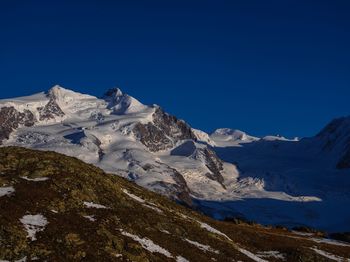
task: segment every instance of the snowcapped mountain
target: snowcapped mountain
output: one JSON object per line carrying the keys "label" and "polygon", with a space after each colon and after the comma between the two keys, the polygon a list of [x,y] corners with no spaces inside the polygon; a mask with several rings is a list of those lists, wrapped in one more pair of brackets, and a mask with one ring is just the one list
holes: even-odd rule
{"label": "snowcapped mountain", "polygon": [[194,131],[183,121],[166,113],[158,106],[146,106],[127,94],[123,94],[119,89],[109,89],[101,99],[88,95],[78,93],[56,86],[48,91],[30,96],[0,101],[0,140],[4,146],[15,145],[45,150],[51,150],[79,158],[102,168],[106,171],[119,174],[147,188],[174,198],[192,206],[192,195],[202,196],[201,184],[206,184],[213,190],[224,190],[223,175],[231,174],[234,166],[221,161],[209,147],[198,142]]}
{"label": "snowcapped mountain", "polygon": [[336,119],[315,137],[298,140],[290,140],[279,136],[255,137],[238,130],[220,129],[211,134],[192,128],[185,122],[170,115],[157,105],[147,106],[118,89],[110,89],[100,98],[71,91],[56,85],[48,91],[30,96],[11,99],[0,100],[0,143],[4,146],[19,146],[42,150],[49,150],[76,157],[84,161],[95,165],[110,173],[114,173],[129,179],[144,187],[172,198],[198,209],[216,218],[222,219],[237,216],[267,224],[281,224],[289,226],[305,225],[332,231],[349,231],[350,211],[343,207],[350,203],[350,170],[350,137],[349,118]]}
{"label": "snowcapped mountain", "polygon": [[350,203],[350,176],[349,161],[350,127],[348,118],[335,119],[328,125],[315,137],[291,140],[278,136],[268,136],[260,139],[254,138],[247,142],[242,134],[238,132],[224,131],[215,132],[210,137],[217,146],[213,148],[219,157],[224,161],[235,164],[239,172],[238,181],[245,185],[235,191],[242,201],[234,201],[230,200],[223,203],[205,201],[201,203],[202,207],[206,205],[208,214],[221,218],[231,214],[240,216],[266,224],[277,224],[289,226],[299,226],[306,225],[330,231],[349,231],[350,210],[344,207]]}
{"label": "snowcapped mountain", "polygon": [[251,136],[242,131],[238,130],[235,130],[227,128],[216,129],[210,136],[211,141],[214,141],[215,146],[232,146],[237,145],[241,143],[247,143],[259,140],[259,138]]}

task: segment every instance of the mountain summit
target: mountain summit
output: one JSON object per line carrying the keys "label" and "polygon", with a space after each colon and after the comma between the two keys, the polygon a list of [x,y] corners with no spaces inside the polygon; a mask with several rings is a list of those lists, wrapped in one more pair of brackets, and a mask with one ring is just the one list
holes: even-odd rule
{"label": "mountain summit", "polygon": [[135,113],[140,112],[146,109],[146,106],[144,105],[134,98],[126,94],[123,94],[121,90],[118,88],[112,88],[107,91],[103,97],[105,100],[109,102],[109,104],[108,108],[112,110],[114,113],[118,114],[122,114]]}
{"label": "mountain summit", "polygon": [[349,118],[343,118],[332,122],[318,136],[297,140],[290,140],[277,136],[270,136],[259,138],[249,135],[242,131],[229,129],[219,129],[210,135],[202,131],[194,129],[185,122],[167,113],[158,106],[147,106],[117,88],[111,89],[100,98],[85,94],[81,94],[55,85],[49,91],[26,97],[0,100],[0,142],[2,146],[18,146],[56,152],[75,157],[101,168],[105,171],[124,177],[148,189],[166,196],[218,219],[230,219],[238,217],[266,224],[283,225],[290,227],[299,226],[308,226],[330,231],[349,231],[350,210],[342,208],[350,203],[350,163]]}

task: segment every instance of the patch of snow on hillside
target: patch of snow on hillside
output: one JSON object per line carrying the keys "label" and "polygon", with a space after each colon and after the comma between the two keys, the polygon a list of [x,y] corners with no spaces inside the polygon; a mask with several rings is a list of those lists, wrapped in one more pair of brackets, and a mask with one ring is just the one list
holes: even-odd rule
{"label": "patch of snow on hillside", "polygon": [[341,246],[345,246],[350,247],[350,244],[343,242],[338,241],[336,240],[324,238],[307,238],[317,243],[323,243],[333,245]]}
{"label": "patch of snow on hillside", "polygon": [[137,201],[137,202],[144,203],[146,203],[144,202],[146,201],[141,198],[129,192],[125,189],[122,190],[122,191],[131,198]]}
{"label": "patch of snow on hillside", "polygon": [[350,244],[345,242],[343,242],[336,240],[324,238],[308,237],[313,235],[314,234],[302,233],[304,232],[291,231],[295,234],[300,236],[288,235],[284,235],[287,237],[297,239],[307,240],[312,241],[318,243],[331,245],[347,247],[350,247]]}
{"label": "patch of snow on hillside", "polygon": [[[18,260],[14,260],[14,262],[26,262],[27,261],[27,257],[26,256]],[[7,260],[1,260],[0,258],[0,262],[11,262]]]}
{"label": "patch of snow on hillside", "polygon": [[239,251],[248,257],[257,262],[268,262],[268,261],[261,258],[247,250],[242,248],[238,248]]}
{"label": "patch of snow on hillside", "polygon": [[122,235],[126,236],[133,239],[135,241],[139,243],[145,249],[151,252],[152,253],[159,253],[164,255],[169,258],[173,258],[173,257],[170,252],[156,244],[151,240],[147,238],[140,238],[139,236],[126,232],[125,231],[121,229],[120,231]]}
{"label": "patch of snow on hillside", "polygon": [[[14,260],[14,262],[26,262],[27,260],[27,256],[24,257],[18,260]],[[0,262],[9,262],[11,261],[5,260],[0,260]],[[32,261],[37,259],[33,259],[36,257],[32,258]]]}
{"label": "patch of snow on hillside", "polygon": [[181,256],[177,256],[176,258],[176,262],[188,262],[190,261]]}
{"label": "patch of snow on hillside", "polygon": [[10,187],[0,187],[0,197],[12,194],[12,193],[16,191],[15,190],[12,186]]}
{"label": "patch of snow on hillside", "polygon": [[283,254],[282,254],[278,251],[261,251],[263,252],[258,252],[257,256],[261,258],[274,258],[282,260],[285,260],[285,258]]}
{"label": "patch of snow on hillside", "polygon": [[34,241],[36,240],[36,233],[44,230],[46,226],[48,223],[47,219],[42,215],[41,214],[37,214],[35,215],[27,215],[23,216],[20,220],[22,224],[23,224],[27,231],[27,237]]}
{"label": "patch of snow on hillside", "polygon": [[85,218],[91,221],[91,222],[95,222],[97,220],[93,217],[95,216],[86,215],[82,217],[84,217]]}
{"label": "patch of snow on hillside", "polygon": [[107,207],[103,205],[97,204],[92,202],[88,202],[84,201],[83,203],[86,207],[91,208],[103,209],[107,209]]}
{"label": "patch of snow on hillside", "polygon": [[[23,258],[18,260],[14,260],[14,262],[26,262],[27,261],[27,257],[26,256],[24,257]],[[9,262],[11,261],[5,260],[0,260],[0,262]]]}
{"label": "patch of snow on hillside", "polygon": [[25,176],[22,176],[21,178],[28,181],[39,182],[46,181],[50,179],[47,177],[30,178],[29,178]]}
{"label": "patch of snow on hillside", "polygon": [[170,232],[166,230],[162,229],[159,231],[166,234],[170,234]]}
{"label": "patch of snow on hillside", "polygon": [[224,237],[230,241],[232,241],[227,235],[214,228],[207,224],[203,222],[197,221],[200,225],[200,227],[205,229],[209,232],[219,235],[220,235]]}
{"label": "patch of snow on hillside", "polygon": [[145,204],[142,205],[153,210],[159,213],[163,213],[163,211],[157,207],[153,205]]}
{"label": "patch of snow on hillside", "polygon": [[291,232],[297,235],[304,236],[312,236],[315,234],[311,233],[304,232],[292,230]]}
{"label": "patch of snow on hillside", "polygon": [[198,242],[187,239],[185,239],[185,241],[195,246],[201,250],[207,252],[207,251],[212,252],[218,254],[219,254],[219,251],[214,249],[211,247],[210,246],[199,243]]}
{"label": "patch of snow on hillside", "polygon": [[350,260],[349,258],[345,258],[341,257],[335,255],[322,250],[320,250],[316,248],[309,248],[312,249],[314,251],[318,254],[324,257],[334,261],[341,262],[349,262]]}
{"label": "patch of snow on hillside", "polygon": [[142,205],[146,207],[154,210],[158,212],[158,213],[162,213],[164,212],[160,209],[154,204],[153,203],[147,204],[146,201],[139,197],[129,192],[125,189],[122,189],[123,192],[131,198],[140,203],[142,203]]}
{"label": "patch of snow on hillside", "polygon": [[197,221],[200,225],[202,229],[203,228],[207,230],[207,231],[224,237],[228,240],[233,243],[234,247],[240,252],[253,260],[257,262],[268,262],[265,260],[260,258],[256,255],[254,254],[249,251],[237,246],[232,240],[231,238],[230,238],[225,234],[218,230],[203,222]]}

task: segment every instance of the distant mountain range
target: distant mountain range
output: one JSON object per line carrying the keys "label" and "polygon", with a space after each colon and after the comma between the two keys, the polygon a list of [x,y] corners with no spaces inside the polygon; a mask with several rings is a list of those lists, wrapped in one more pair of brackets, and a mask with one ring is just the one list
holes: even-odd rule
{"label": "distant mountain range", "polygon": [[147,106],[116,88],[109,90],[100,98],[68,90],[56,85],[48,91],[30,96],[0,100],[0,142],[2,146],[18,146],[36,149],[53,151],[75,157],[101,168],[106,172],[113,173],[133,181],[143,187],[164,195],[218,219],[240,218],[270,225],[299,226],[313,227],[328,231],[350,231],[350,176],[350,117],[335,119],[314,137],[290,140],[280,136],[253,137],[239,130],[225,129],[218,129],[211,134],[192,128],[185,122],[167,113],[157,105]]}

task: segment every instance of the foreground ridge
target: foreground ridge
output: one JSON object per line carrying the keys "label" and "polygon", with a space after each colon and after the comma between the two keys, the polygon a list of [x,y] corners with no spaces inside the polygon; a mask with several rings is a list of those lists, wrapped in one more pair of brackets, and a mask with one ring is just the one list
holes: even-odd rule
{"label": "foreground ridge", "polygon": [[79,160],[52,152],[35,151],[16,147],[0,148],[0,192],[4,192],[0,197],[0,260],[11,261],[19,260],[62,261],[72,260],[103,261],[228,261],[236,260],[245,261],[327,261],[328,257],[343,259],[350,256],[350,245],[317,237],[313,235],[302,235],[279,229],[265,228],[257,225],[237,224],[215,221],[187,209],[161,196],[146,190],[118,176],[107,174],[94,166],[86,164]]}

